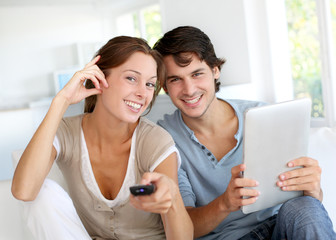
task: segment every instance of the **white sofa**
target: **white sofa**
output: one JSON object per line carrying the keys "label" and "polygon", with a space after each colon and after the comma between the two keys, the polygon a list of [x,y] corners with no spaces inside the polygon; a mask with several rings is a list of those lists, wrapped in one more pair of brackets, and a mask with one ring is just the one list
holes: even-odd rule
{"label": "white sofa", "polygon": [[[309,153],[308,155],[316,159],[318,159],[322,168],[322,177],[321,182],[324,193],[324,200],[323,202],[325,207],[329,213],[334,225],[334,229],[336,229],[336,205],[334,204],[336,197],[336,193],[334,183],[336,183],[336,128],[317,128],[311,130],[310,136]],[[8,181],[0,181],[0,194],[1,198],[0,203],[0,211],[1,215],[0,220],[0,240],[33,240],[33,238],[22,222],[20,215],[20,208],[21,210],[20,202],[13,198],[10,191],[11,181],[7,180]],[[64,180],[56,165],[54,165],[48,177],[52,178],[58,182],[63,186],[65,186]],[[13,162],[17,162],[23,151],[17,151],[12,153]]]}

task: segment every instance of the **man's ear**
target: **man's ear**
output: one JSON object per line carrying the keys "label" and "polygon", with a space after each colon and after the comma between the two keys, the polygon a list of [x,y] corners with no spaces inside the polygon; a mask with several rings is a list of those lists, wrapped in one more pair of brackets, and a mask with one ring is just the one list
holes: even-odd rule
{"label": "man's ear", "polygon": [[167,95],[169,95],[168,90],[165,84],[164,83],[163,89]]}
{"label": "man's ear", "polygon": [[219,66],[217,66],[213,68],[214,79],[219,79],[220,75],[220,71],[218,67]]}

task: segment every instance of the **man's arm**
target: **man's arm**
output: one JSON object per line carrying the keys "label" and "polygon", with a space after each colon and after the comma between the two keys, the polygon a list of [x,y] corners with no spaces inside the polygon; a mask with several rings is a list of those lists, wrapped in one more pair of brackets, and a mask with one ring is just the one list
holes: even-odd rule
{"label": "man's arm", "polygon": [[[231,171],[232,175],[230,182],[225,192],[207,205],[195,208],[193,207],[186,207],[189,214],[193,222],[194,226],[194,237],[197,238],[207,234],[216,228],[231,212],[239,210],[241,206],[251,204],[255,202],[259,193],[257,190],[243,188],[246,187],[253,187],[257,186],[257,181],[249,179],[241,178],[240,173],[245,170],[245,164],[240,164],[240,165],[233,167]],[[251,198],[243,198],[243,196],[247,196]]]}

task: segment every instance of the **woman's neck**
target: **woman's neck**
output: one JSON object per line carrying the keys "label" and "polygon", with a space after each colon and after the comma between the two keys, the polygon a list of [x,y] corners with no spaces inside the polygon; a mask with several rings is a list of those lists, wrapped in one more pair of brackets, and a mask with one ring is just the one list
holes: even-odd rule
{"label": "woman's neck", "polygon": [[101,143],[106,142],[109,144],[122,144],[129,141],[132,137],[137,125],[138,125],[139,120],[134,123],[130,123],[124,122],[110,115],[99,114],[99,113],[94,111],[94,112],[87,114],[83,117],[82,126],[85,136],[95,139],[97,143]]}

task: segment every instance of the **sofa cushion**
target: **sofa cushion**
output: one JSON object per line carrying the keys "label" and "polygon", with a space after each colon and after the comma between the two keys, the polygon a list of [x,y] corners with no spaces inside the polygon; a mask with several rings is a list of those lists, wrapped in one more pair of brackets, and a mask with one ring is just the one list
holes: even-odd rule
{"label": "sofa cushion", "polygon": [[324,195],[323,203],[328,212],[330,217],[333,221],[334,229],[336,229],[336,206],[335,202],[336,196],[335,186],[336,180],[336,128],[331,128],[324,127],[320,128],[312,128],[310,131],[310,138],[309,143],[308,156],[313,158],[319,161],[319,164],[322,169],[321,181],[321,185]]}

